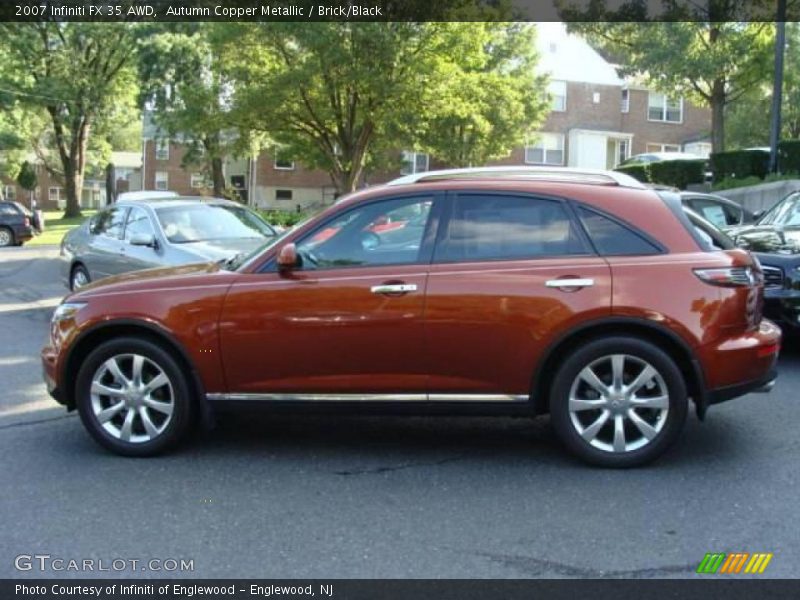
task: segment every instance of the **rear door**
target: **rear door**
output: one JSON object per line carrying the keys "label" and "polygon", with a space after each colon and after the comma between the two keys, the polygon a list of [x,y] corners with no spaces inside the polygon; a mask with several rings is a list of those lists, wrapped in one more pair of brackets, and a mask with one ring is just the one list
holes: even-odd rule
{"label": "rear door", "polygon": [[568,204],[558,200],[520,194],[477,192],[461,192],[448,198],[448,214],[437,242],[428,282],[426,302],[426,338],[429,362],[431,400],[468,399],[490,401],[525,401],[531,389],[535,368],[545,351],[558,336],[584,320],[609,315],[611,307],[611,277],[608,263],[593,253]]}

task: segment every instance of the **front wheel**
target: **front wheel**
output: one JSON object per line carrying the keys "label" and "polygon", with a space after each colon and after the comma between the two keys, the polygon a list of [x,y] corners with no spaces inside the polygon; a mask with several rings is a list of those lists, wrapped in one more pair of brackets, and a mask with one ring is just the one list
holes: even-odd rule
{"label": "front wheel", "polygon": [[158,454],[178,443],[185,436],[191,420],[192,406],[190,390],[182,368],[170,354],[159,345],[141,338],[121,338],[103,343],[88,356],[79,370],[76,387],[77,406],[84,426],[97,442],[113,452],[127,456],[150,456]]}
{"label": "front wheel", "polygon": [[648,463],[663,454],[679,435],[686,418],[688,401],[685,382],[673,360],[656,345],[637,338],[613,337],[593,341],[581,347],[563,363],[554,380],[551,397],[551,420],[560,439],[569,450],[588,463],[606,467],[632,467]]}

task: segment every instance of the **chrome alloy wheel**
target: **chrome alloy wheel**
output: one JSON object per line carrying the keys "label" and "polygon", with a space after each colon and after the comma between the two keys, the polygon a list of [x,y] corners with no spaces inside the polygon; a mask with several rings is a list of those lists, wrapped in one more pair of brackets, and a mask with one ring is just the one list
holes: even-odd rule
{"label": "chrome alloy wheel", "polygon": [[580,371],[571,386],[569,397],[569,414],[572,425],[583,440],[599,450],[616,453],[630,452],[646,446],[659,434],[666,422],[670,404],[668,388],[662,376],[657,369],[643,359],[625,354],[613,354],[596,359]]}
{"label": "chrome alloy wheel", "polygon": [[119,354],[108,359],[98,367],[93,376],[90,389],[92,410],[97,421],[107,433],[117,439],[134,444],[148,442],[162,434],[170,422],[175,406],[175,397],[172,384],[163,369],[150,359],[138,354]]}
{"label": "chrome alloy wheel", "polygon": [[75,270],[73,274],[72,281],[72,289],[77,290],[83,287],[89,283],[88,277],[85,271],[79,268]]}

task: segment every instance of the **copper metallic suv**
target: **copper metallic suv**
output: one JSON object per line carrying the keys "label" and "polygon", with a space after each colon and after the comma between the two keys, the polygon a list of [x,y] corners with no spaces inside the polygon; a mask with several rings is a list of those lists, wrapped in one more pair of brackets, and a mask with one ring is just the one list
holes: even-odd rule
{"label": "copper metallic suv", "polygon": [[586,462],[615,467],[637,466],[660,456],[680,434],[691,399],[701,419],[711,404],[772,386],[780,341],[779,328],[761,317],[763,280],[758,262],[746,251],[734,249],[706,223],[682,211],[678,195],[647,190],[630,177],[615,173],[525,168],[499,168],[422,173],[356,193],[253,253],[225,262],[144,271],[105,279],[68,296],[54,313],[49,341],[42,354],[46,382],[54,399],[79,412],[84,425],[100,444],[122,455],[155,455],[181,440],[195,421],[209,425],[216,407],[257,404],[303,410],[387,411],[406,414],[549,415],[562,444]]}

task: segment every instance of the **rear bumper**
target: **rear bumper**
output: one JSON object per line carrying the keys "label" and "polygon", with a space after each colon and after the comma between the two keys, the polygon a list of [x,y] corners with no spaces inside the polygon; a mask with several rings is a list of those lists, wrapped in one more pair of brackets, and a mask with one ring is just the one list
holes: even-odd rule
{"label": "rear bumper", "polygon": [[709,405],[716,404],[745,395],[749,393],[767,393],[771,391],[777,380],[777,371],[774,367],[763,377],[759,379],[743,383],[716,389],[709,392],[707,399]]}

